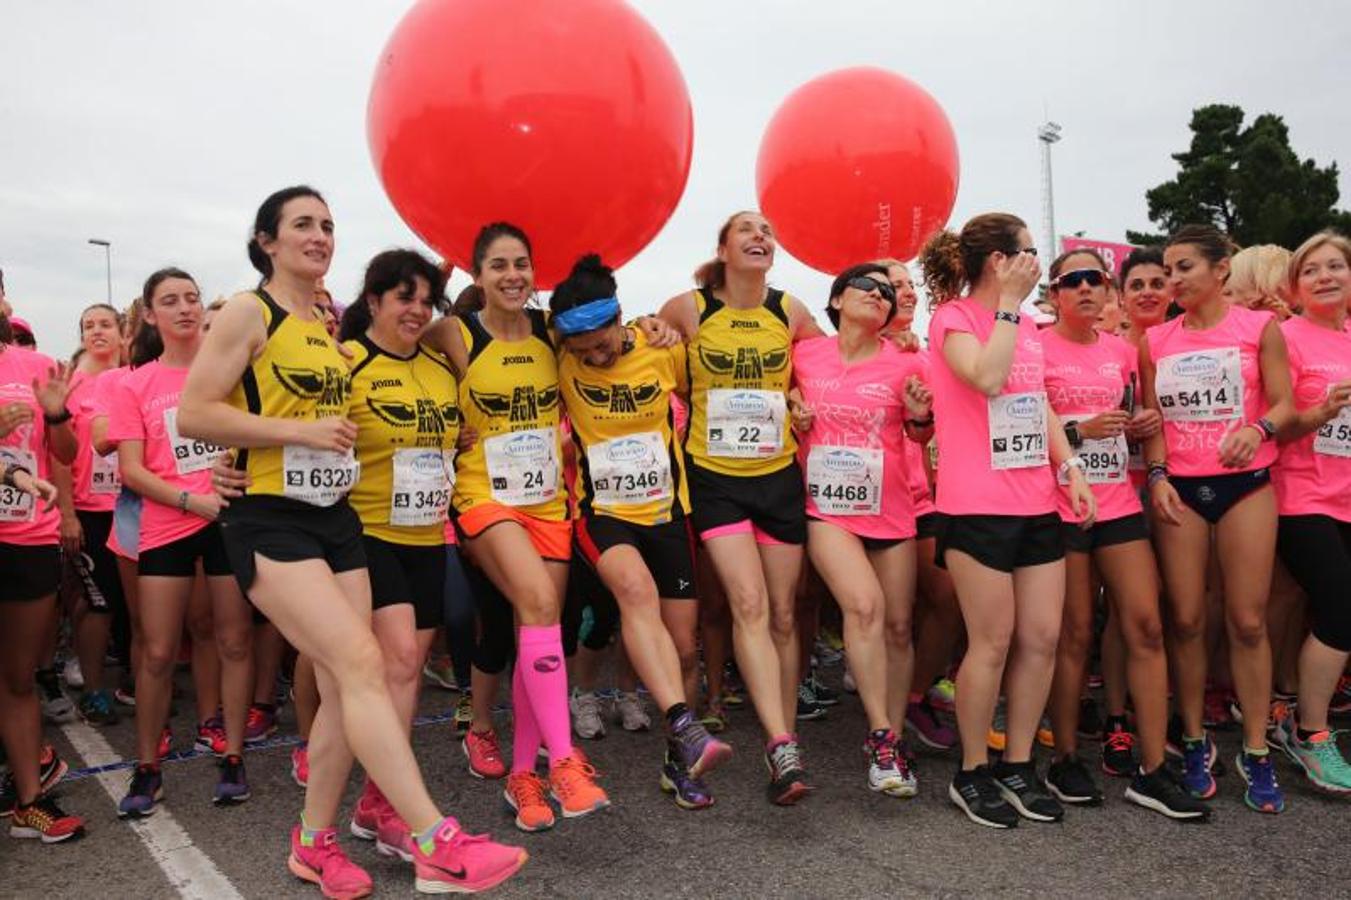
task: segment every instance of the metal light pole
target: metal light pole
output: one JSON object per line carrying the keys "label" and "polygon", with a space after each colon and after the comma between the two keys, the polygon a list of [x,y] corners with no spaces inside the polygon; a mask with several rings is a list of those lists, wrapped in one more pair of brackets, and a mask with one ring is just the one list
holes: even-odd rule
{"label": "metal light pole", "polygon": [[1037,137],[1042,143],[1041,153],[1042,161],[1042,193],[1044,234],[1042,252],[1044,256],[1043,266],[1049,269],[1050,262],[1057,254],[1055,237],[1051,145],[1061,139],[1061,126],[1053,121],[1047,121],[1038,128]]}
{"label": "metal light pole", "polygon": [[111,244],[108,240],[100,239],[89,239],[88,243],[94,245],[103,247],[105,251],[105,256],[107,287],[107,302],[111,307],[112,303],[111,278]]}

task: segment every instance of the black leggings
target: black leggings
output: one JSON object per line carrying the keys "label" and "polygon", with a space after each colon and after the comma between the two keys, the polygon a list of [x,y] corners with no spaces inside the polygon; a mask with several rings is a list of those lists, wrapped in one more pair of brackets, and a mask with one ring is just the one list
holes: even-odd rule
{"label": "black leggings", "polygon": [[[472,662],[474,667],[487,674],[501,674],[515,655],[515,637],[514,614],[510,603],[480,568],[461,556],[464,563],[462,570],[470,588],[479,625],[477,642],[473,646]],[[455,632],[473,634],[472,621],[467,630],[464,626],[464,609],[459,608],[454,617],[448,614],[446,624],[448,635]],[[454,656],[458,648],[462,654],[466,644],[456,638],[450,646],[458,680],[462,663]]]}
{"label": "black leggings", "polygon": [[1351,522],[1340,521],[1324,515],[1280,516],[1278,531],[1277,551],[1282,561],[1308,597],[1313,620],[1312,631],[1319,641],[1338,651],[1351,652]]}
{"label": "black leggings", "polygon": [[589,564],[574,555],[571,565],[561,624],[562,641],[566,658],[572,658],[577,652],[585,607],[590,606],[593,616],[592,627],[581,644],[593,651],[600,651],[608,646],[619,627],[620,612],[616,600]]}

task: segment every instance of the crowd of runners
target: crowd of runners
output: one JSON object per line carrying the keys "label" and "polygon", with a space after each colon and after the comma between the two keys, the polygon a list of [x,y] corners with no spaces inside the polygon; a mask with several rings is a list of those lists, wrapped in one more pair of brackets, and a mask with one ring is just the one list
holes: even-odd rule
{"label": "crowd of runners", "polygon": [[[536,833],[618,803],[582,747],[610,727],[663,732],[664,754],[630,759],[684,810],[711,806],[731,705],[753,709],[764,743],[734,750],[764,756],[767,803],[797,805],[813,792],[812,770],[847,766],[883,802],[918,794],[917,747],[961,759],[946,794],[971,822],[998,828],[1063,819],[1066,806],[1098,806],[1113,782],[1130,802],[1175,820],[1204,820],[1226,766],[1249,808],[1274,815],[1287,806],[1272,750],[1283,751],[1316,790],[1351,797],[1351,771],[1329,719],[1351,711],[1351,241],[1321,232],[1297,248],[1238,248],[1211,226],[1189,226],[1111,269],[1092,249],[1042,261],[1022,220],[994,212],[933,236],[917,260],[930,313],[927,334],[914,333],[918,288],[900,260],[862,260],[835,276],[827,297],[802,298],[771,284],[776,235],[765,216],[739,211],[718,230],[715,255],[656,314],[626,318],[615,274],[597,255],[582,257],[542,303],[533,278],[531,237],[509,222],[486,223],[472,247],[471,288],[447,298],[449,267],[410,249],[375,254],[344,309],[323,286],[335,249],[335,220],[320,193],[300,185],[267,197],[247,233],[258,286],[208,304],[190,271],[169,266],[150,274],[129,309],[94,303],[79,315],[76,358],[57,363],[0,288],[0,724],[7,768],[0,803],[12,836],[61,843],[86,829],[50,792],[68,768],[43,733],[44,722],[135,720],[137,759],[116,815],[149,817],[175,785],[160,763],[185,739],[168,728],[177,666],[190,663],[198,750],[220,760],[212,804],[246,803],[248,748],[274,735],[284,703],[300,733],[291,773],[305,793],[299,822],[271,822],[290,871],[336,899],[366,896],[373,885],[341,830],[413,865],[419,891],[483,891],[525,865],[524,849],[467,832],[426,790],[420,768],[454,765],[501,783],[515,828]],[[867,721],[861,759],[814,756],[798,727],[842,700],[817,667],[838,656]],[[416,759],[409,739],[424,685],[456,689],[455,752]],[[1222,762],[1209,730],[1240,723],[1238,757]],[[356,761],[365,780],[354,809],[339,809]],[[509,750],[495,708],[510,699]]]}

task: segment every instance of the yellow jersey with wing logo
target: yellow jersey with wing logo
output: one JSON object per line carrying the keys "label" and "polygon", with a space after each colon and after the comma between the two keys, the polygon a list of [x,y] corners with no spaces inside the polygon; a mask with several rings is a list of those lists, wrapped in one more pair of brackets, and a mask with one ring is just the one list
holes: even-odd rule
{"label": "yellow jersey with wing logo", "polygon": [[[280,306],[265,290],[254,292],[266,323],[267,340],[260,354],[251,362],[228,400],[232,406],[256,415],[282,419],[314,420],[348,414],[351,382],[348,365],[320,319],[301,320]],[[283,496],[318,506],[328,506],[342,499],[355,482],[357,471],[351,456],[290,446],[242,449],[236,463],[253,478],[247,494]]]}
{"label": "yellow jersey with wing logo", "polygon": [[732,309],[703,289],[694,293],[700,328],[686,351],[692,413],[684,447],[688,457],[703,468],[733,476],[758,476],[778,471],[792,463],[796,447],[787,414],[787,394],[791,381],[791,338],[784,292],[771,289],[764,304],[750,309]]}
{"label": "yellow jersey with wing logo", "polygon": [[387,352],[364,335],[343,345],[353,352],[351,420],[359,426],[355,451],[361,466],[359,478],[348,499],[361,520],[364,533],[381,540],[402,545],[433,546],[444,544],[444,529],[454,477],[454,454],[460,426],[457,383],[449,362],[439,354],[423,347],[406,359]]}
{"label": "yellow jersey with wing logo", "polygon": [[577,449],[577,482],[575,491],[582,515],[603,514],[641,525],[662,524],[688,515],[689,505],[683,453],[674,431],[674,419],[670,400],[672,391],[687,392],[685,346],[654,349],[638,329],[629,329],[634,343],[608,368],[592,367],[570,352],[559,353],[559,381]]}
{"label": "yellow jersey with wing logo", "polygon": [[477,430],[478,438],[473,448],[457,456],[455,487],[451,503],[459,513],[485,503],[500,503],[541,519],[559,521],[566,519],[566,497],[563,483],[558,368],[545,314],[541,310],[527,309],[533,334],[523,340],[505,341],[493,338],[482,324],[477,311],[458,320],[468,355],[468,366],[459,386],[459,404],[465,426]]}

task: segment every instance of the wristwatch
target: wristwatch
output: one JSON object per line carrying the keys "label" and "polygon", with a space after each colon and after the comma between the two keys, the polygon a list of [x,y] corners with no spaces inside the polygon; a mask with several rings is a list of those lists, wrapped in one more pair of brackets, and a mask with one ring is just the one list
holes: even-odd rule
{"label": "wristwatch", "polygon": [[49,414],[44,411],[44,422],[48,425],[54,426],[62,424],[70,420],[73,415],[68,408],[63,407],[60,413],[55,415]]}
{"label": "wristwatch", "polygon": [[1076,455],[1071,457],[1063,462],[1059,468],[1059,475],[1066,478],[1070,469],[1077,469],[1082,473],[1086,467],[1085,461],[1080,457]]}
{"label": "wristwatch", "polygon": [[998,310],[995,314],[995,321],[1005,321],[1015,325],[1019,324],[1021,318],[1019,314],[1015,312],[1010,312],[1002,310]]}
{"label": "wristwatch", "polygon": [[1064,432],[1072,448],[1077,449],[1083,445],[1083,439],[1078,430],[1078,423],[1075,421],[1066,421],[1063,425]]}

